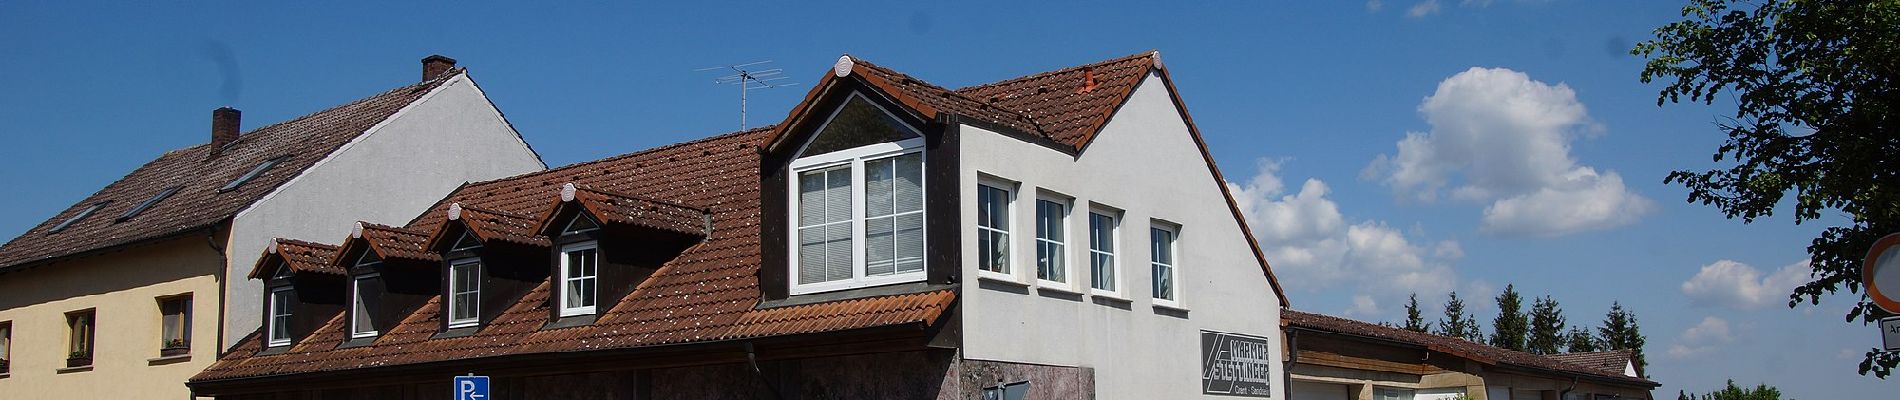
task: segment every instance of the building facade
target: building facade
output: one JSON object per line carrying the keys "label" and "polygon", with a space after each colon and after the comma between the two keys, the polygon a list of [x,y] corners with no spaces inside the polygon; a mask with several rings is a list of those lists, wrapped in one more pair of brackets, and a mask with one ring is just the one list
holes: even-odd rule
{"label": "building facade", "polygon": [[[546,167],[453,60],[434,55],[423,60],[423,80],[336,107],[241,133],[241,113],[227,107],[214,111],[210,142],[167,152],[0,247],[0,387],[0,397],[26,399],[103,398],[190,398],[185,380],[210,365],[234,339],[224,333],[256,330],[261,286],[243,278],[257,255],[272,238],[334,237],[348,230],[309,221],[344,219],[399,222],[461,184],[540,170]],[[485,156],[480,162],[460,157],[471,152]]]}
{"label": "building facade", "polygon": [[1299,400],[1446,400],[1462,398],[1477,400],[1550,400],[1653,399],[1652,392],[1659,384],[1646,378],[1633,366],[1630,351],[1540,355],[1498,348],[1458,338],[1416,332],[1336,317],[1289,310],[1283,312],[1290,352],[1285,356],[1289,365],[1289,396]]}
{"label": "building facade", "polygon": [[330,244],[282,241],[253,258],[264,323],[190,384],[196,392],[221,398],[448,398],[452,376],[488,375],[493,398],[607,399],[740,398],[1123,399],[1225,397],[1284,398],[1279,312],[1286,302],[1159,58],[1152,52],[960,89],[943,88],[852,56],[840,57],[782,123],[459,188],[404,226],[351,223],[351,233]]}

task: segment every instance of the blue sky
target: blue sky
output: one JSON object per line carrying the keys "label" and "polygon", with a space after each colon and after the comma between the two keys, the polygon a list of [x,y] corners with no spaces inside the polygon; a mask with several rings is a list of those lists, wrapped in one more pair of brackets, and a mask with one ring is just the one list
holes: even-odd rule
{"label": "blue sky", "polygon": [[1722,137],[1711,126],[1728,110],[1696,105],[1655,106],[1656,87],[1637,82],[1642,60],[1625,52],[1657,26],[1676,19],[1680,3],[1665,1],[1387,1],[1279,2],[1190,9],[1139,3],[700,4],[261,4],[212,2],[95,5],[72,2],[0,2],[0,89],[0,179],[14,194],[0,198],[0,234],[14,236],[163,152],[207,140],[209,109],[227,105],[243,109],[248,130],[414,81],[419,57],[436,52],[458,58],[548,163],[559,166],[736,129],[736,93],[695,68],[770,59],[802,85],[753,93],[753,124],[776,122],[841,53],[849,53],[952,88],[1158,49],[1225,174],[1245,198],[1260,235],[1297,308],[1376,321],[1397,319],[1400,300],[1415,290],[1433,313],[1447,289],[1469,298],[1486,325],[1495,311],[1488,298],[1507,284],[1561,301],[1572,323],[1596,323],[1615,300],[1639,315],[1660,398],[1682,389],[1706,391],[1728,379],[1775,384],[1794,397],[1876,397],[1893,384],[1854,374],[1861,352],[1879,344],[1874,328],[1840,323],[1849,297],[1827,298],[1819,309],[1784,307],[1786,289],[1801,281],[1805,245],[1836,216],[1798,226],[1780,215],[1747,226],[1684,200],[1685,190],[1661,182],[1670,169],[1705,168]]}

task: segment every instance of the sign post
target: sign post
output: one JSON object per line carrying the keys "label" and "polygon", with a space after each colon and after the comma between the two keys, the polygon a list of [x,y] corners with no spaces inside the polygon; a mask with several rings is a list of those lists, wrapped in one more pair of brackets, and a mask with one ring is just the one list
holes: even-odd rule
{"label": "sign post", "polygon": [[486,400],[490,399],[489,394],[490,382],[488,376],[478,376],[471,374],[464,376],[457,376],[453,378],[453,398],[456,400]]}

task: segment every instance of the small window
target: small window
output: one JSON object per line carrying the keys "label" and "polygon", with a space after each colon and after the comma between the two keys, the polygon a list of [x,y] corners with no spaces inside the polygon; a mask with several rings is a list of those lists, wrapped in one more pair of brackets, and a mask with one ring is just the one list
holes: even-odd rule
{"label": "small window", "polygon": [[1067,229],[1067,202],[1044,198],[1037,200],[1036,215],[1037,267],[1037,279],[1066,285],[1067,281],[1066,247]]}
{"label": "small window", "polygon": [[281,287],[272,289],[269,300],[270,318],[268,322],[268,345],[274,347],[288,345],[292,342],[290,328],[292,315],[291,310],[291,287]]}
{"label": "small window", "polygon": [[286,155],[273,158],[261,162],[243,175],[229,182],[218,190],[220,192],[226,192],[236,189],[251,180],[257,177],[270,169],[275,165],[290,157]]}
{"label": "small window", "polygon": [[595,241],[562,246],[561,273],[561,289],[560,316],[570,316],[596,314],[596,302],[598,251]]}
{"label": "small window", "polygon": [[128,220],[138,215],[150,207],[174,194],[182,188],[181,186],[173,186],[164,189],[136,206],[128,210],[118,217],[115,221],[122,222]]}
{"label": "small window", "polygon": [[66,314],[69,328],[68,367],[74,367],[90,365],[94,351],[96,324],[94,310],[90,309]]}
{"label": "small window", "polygon": [[450,293],[448,305],[450,311],[449,328],[457,328],[477,325],[479,320],[479,305],[481,285],[481,264],[478,259],[467,259],[454,262],[450,268]]}
{"label": "small window", "polygon": [[1009,230],[1010,208],[1010,191],[987,184],[978,184],[978,266],[983,271],[1006,275],[1011,274],[1010,265]]}
{"label": "small window", "polygon": [[1091,289],[1113,295],[1119,293],[1116,258],[1116,235],[1117,225],[1116,218],[1108,214],[1097,212],[1090,212],[1089,217],[1091,280]]}
{"label": "small window", "polygon": [[588,232],[598,230],[601,226],[589,216],[583,213],[578,215],[570,221],[568,225],[563,230],[562,234],[575,234]]}
{"label": "small window", "polygon": [[351,338],[361,338],[377,336],[378,332],[374,324],[370,308],[371,308],[370,300],[365,296],[365,289],[373,290],[378,281],[379,274],[366,274],[355,277],[352,281],[352,290],[353,296],[351,312]]}
{"label": "small window", "polygon": [[175,355],[187,353],[190,346],[190,321],[192,297],[189,294],[185,295],[166,297],[158,299],[161,318],[161,335],[160,339],[161,355]]}
{"label": "small window", "polygon": [[12,327],[10,321],[0,321],[0,374],[5,374],[9,372],[10,362],[11,357],[10,352]]}
{"label": "small window", "polygon": [[482,246],[482,242],[471,233],[464,229],[464,232],[454,245],[452,245],[450,251],[456,251],[476,249]]}
{"label": "small window", "polygon": [[92,204],[77,214],[65,220],[48,230],[47,234],[56,233],[62,231],[76,223],[91,215],[111,202],[109,201],[103,201]]}
{"label": "small window", "polygon": [[1175,258],[1176,242],[1176,233],[1174,228],[1157,225],[1151,228],[1151,249],[1152,293],[1153,299],[1160,303],[1171,304],[1177,301],[1177,290],[1176,283],[1177,271]]}

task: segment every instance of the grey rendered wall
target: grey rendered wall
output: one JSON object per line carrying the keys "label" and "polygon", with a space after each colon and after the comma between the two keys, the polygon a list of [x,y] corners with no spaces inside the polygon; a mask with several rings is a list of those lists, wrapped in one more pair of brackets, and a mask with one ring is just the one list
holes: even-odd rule
{"label": "grey rendered wall", "polygon": [[488,180],[546,169],[544,165],[467,75],[462,73],[345,146],[235,217],[228,247],[225,323],[223,335],[225,347],[257,329],[260,322],[261,282],[244,278],[271,239],[279,237],[335,244],[348,236],[354,220],[401,226],[464,182]]}
{"label": "grey rendered wall", "polygon": [[[1016,182],[1011,245],[1016,284],[978,277],[974,222],[963,228],[964,344],[967,359],[1093,368],[1098,399],[1200,398],[1200,329],[1269,337],[1273,354],[1283,354],[1278,326],[1280,304],[1225,200],[1220,183],[1210,172],[1159,76],[1151,74],[1079,158],[970,126],[961,127],[963,216],[975,216],[976,184],[986,175]],[[1081,290],[1041,287],[1034,278],[1034,198],[1041,189],[1075,198],[1068,220],[1070,279]],[[1066,291],[1088,292],[1086,207],[1095,202],[1123,210],[1119,243],[1124,303],[1092,295],[1070,295]],[[1150,298],[1148,229],[1153,218],[1181,225],[1177,244],[1178,292],[1184,312],[1155,307]],[[1272,367],[1273,391],[1285,393],[1278,362]]]}

